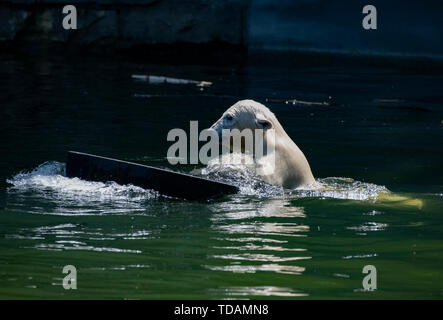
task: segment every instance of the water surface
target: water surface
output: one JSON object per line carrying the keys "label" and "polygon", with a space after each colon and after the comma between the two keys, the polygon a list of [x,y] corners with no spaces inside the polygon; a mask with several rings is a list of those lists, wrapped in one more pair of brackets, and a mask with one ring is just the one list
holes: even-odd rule
{"label": "water surface", "polygon": [[[1,54],[0,64],[0,238],[0,298],[97,298],[160,299],[361,298],[366,299],[443,298],[443,186],[441,166],[443,157],[443,117],[442,74],[401,71],[393,68],[321,67],[292,68],[241,66],[233,68],[204,66],[160,65],[109,59],[53,59],[17,57]],[[242,187],[239,194],[208,202],[193,202],[168,198],[149,190],[112,183],[98,183],[66,178],[64,172],[66,151],[75,150],[187,172],[196,166],[173,167],[166,162],[167,132],[174,127],[188,130],[189,120],[198,120],[201,129],[210,126],[232,103],[245,98],[252,98],[269,106],[288,133],[308,157],[314,176],[329,187],[323,190],[284,190],[264,184],[243,171],[227,173],[213,172],[214,178],[229,179]],[[371,264],[378,269],[378,289],[373,292],[362,292],[363,266]],[[150,83],[132,75],[148,75],[212,82],[203,86],[192,83]],[[63,290],[64,265],[75,265],[78,273],[78,290]],[[387,191],[402,199],[385,201],[379,197]]]}

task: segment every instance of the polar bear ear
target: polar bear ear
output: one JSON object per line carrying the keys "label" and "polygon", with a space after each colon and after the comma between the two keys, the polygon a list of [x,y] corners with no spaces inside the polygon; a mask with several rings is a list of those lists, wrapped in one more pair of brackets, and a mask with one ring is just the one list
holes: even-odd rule
{"label": "polar bear ear", "polygon": [[264,129],[264,130],[272,128],[272,123],[268,120],[263,117],[265,116],[259,115],[258,115],[256,119],[257,126],[260,128]]}

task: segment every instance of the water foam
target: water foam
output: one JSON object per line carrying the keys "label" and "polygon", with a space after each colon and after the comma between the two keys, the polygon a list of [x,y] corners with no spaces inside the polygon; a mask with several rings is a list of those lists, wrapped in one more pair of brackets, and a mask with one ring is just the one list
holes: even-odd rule
{"label": "water foam", "polygon": [[253,161],[243,154],[234,153],[227,156],[222,156],[219,160],[218,158],[210,160],[207,166],[201,170],[201,175],[206,178],[234,185],[238,187],[241,195],[255,196],[260,197],[269,197],[280,196],[284,194],[284,189],[281,187],[271,185],[262,180],[259,176],[256,175],[256,168]]}
{"label": "water foam", "polygon": [[[82,180],[78,178],[69,178],[65,176],[65,164],[53,161],[47,161],[31,171],[19,173],[6,181],[12,185],[7,190],[7,206],[12,209],[29,212],[68,215],[77,214],[90,215],[114,213],[124,213],[138,211],[145,211],[148,203],[155,199],[159,198],[159,194],[152,190],[148,190],[132,185],[120,185],[114,182],[94,182]],[[390,192],[384,187],[347,178],[333,178],[317,179],[317,183],[313,186],[292,190],[288,190],[266,183],[256,175],[251,165],[225,163],[218,161],[213,161],[201,170],[201,177],[236,185],[240,191],[238,196],[243,197],[270,198],[283,198],[303,197],[326,198],[375,201],[380,193]]]}
{"label": "water foam", "polygon": [[382,193],[387,193],[390,191],[384,186],[380,186],[375,184],[362,182],[350,178],[330,177],[329,178],[317,179],[317,184],[306,188],[300,188],[291,192],[291,194],[302,197],[329,198],[355,200],[372,201],[376,201],[378,196]]}
{"label": "water foam", "polygon": [[386,193],[390,191],[384,186],[359,181],[349,178],[333,177],[317,179],[315,184],[309,186],[305,186],[294,190],[286,190],[281,187],[271,185],[263,181],[260,177],[255,174],[256,171],[254,165],[242,163],[242,160],[234,157],[234,162],[227,162],[223,160],[211,160],[206,168],[201,170],[201,174],[207,178],[235,185],[240,188],[240,194],[249,196],[266,197],[286,196],[297,197],[329,198],[355,200],[375,201],[380,193]]}
{"label": "water foam", "polygon": [[[154,191],[145,189],[131,185],[120,185],[114,182],[94,182],[82,180],[78,178],[69,178],[65,176],[65,164],[54,161],[47,161],[31,171],[19,173],[6,181],[13,186],[7,188],[8,194],[8,206],[19,210],[26,202],[29,212],[29,204],[36,213],[48,213],[48,211],[69,214],[96,214],[106,208],[107,212],[116,213],[123,211],[134,210],[143,210],[143,205],[146,200],[154,199],[158,197],[158,193]],[[46,202],[43,210],[41,202]],[[51,207],[50,211],[47,207]]]}

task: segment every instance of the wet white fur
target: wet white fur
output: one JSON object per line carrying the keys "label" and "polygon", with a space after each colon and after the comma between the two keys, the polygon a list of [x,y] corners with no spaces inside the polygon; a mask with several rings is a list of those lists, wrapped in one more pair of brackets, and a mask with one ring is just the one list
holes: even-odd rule
{"label": "wet white fur", "polygon": [[[265,106],[253,100],[240,100],[223,113],[222,117],[212,125],[212,129],[216,130],[220,137],[223,129],[237,129],[242,130],[247,128],[252,129],[263,129],[265,133],[264,136],[264,144],[270,145],[273,142],[273,148],[264,148],[274,150],[274,154],[266,154],[262,157],[256,160],[257,174],[265,181],[271,184],[288,188],[295,188],[315,184],[315,180],[313,176],[308,162],[303,153],[287,134],[273,113]],[[274,129],[275,139],[268,139],[268,133],[269,129]],[[275,165],[270,163],[271,159],[275,161]],[[232,117],[232,121],[228,119],[228,116]]]}

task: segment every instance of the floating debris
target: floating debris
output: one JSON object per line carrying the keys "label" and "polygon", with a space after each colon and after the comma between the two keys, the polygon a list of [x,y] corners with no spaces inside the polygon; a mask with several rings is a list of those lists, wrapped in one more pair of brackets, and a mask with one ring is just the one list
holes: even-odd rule
{"label": "floating debris", "polygon": [[298,104],[300,105],[317,106],[330,106],[331,104],[327,102],[313,102],[305,101],[294,99],[290,100],[288,100],[287,99],[286,104],[292,103],[294,105]]}
{"label": "floating debris", "polygon": [[[321,102],[310,101],[306,101],[295,99],[279,99],[267,98],[266,101],[267,102],[283,103],[288,104],[306,106],[343,106],[341,105],[336,103],[323,101]],[[329,99],[333,99],[330,96]]]}
{"label": "floating debris", "polygon": [[183,79],[169,77],[152,75],[135,75],[135,74],[130,77],[133,77],[131,78],[139,81],[143,81],[147,82],[151,84],[162,84],[166,83],[171,84],[194,84],[199,87],[204,87],[211,86],[213,82],[205,81],[199,81],[195,80]]}
{"label": "floating debris", "polygon": [[379,99],[374,99],[373,101],[376,103],[402,103],[405,101],[401,99],[385,99],[381,98]]}

